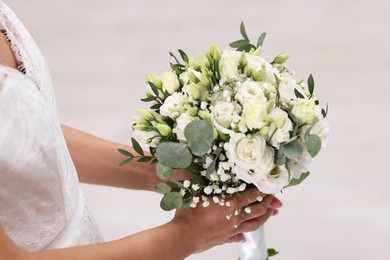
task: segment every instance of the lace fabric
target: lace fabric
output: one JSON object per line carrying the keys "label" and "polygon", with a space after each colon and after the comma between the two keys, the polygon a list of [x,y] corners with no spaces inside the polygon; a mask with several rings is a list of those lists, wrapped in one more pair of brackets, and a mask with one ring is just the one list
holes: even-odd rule
{"label": "lace fabric", "polygon": [[[16,244],[29,251],[37,251],[44,248],[63,247],[101,242],[102,238],[92,215],[85,203],[79,187],[77,173],[70,156],[61,130],[49,70],[41,53],[28,32],[14,14],[4,3],[0,1],[0,29],[5,32],[19,65],[18,70],[6,67],[0,65],[0,222],[10,237]],[[68,237],[59,244],[52,246],[51,242],[68,226],[68,222],[77,211],[77,206],[81,203],[81,217],[72,229]]]}

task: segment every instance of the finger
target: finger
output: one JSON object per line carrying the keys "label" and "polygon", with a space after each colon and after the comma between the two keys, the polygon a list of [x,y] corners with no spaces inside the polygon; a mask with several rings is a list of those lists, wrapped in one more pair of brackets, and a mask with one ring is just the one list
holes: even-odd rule
{"label": "finger", "polygon": [[272,208],[273,210],[273,216],[278,215],[279,214],[279,210],[274,208]]}
{"label": "finger", "polygon": [[241,208],[254,202],[261,200],[268,195],[261,192],[256,188],[251,188],[241,193],[234,195],[233,198],[237,200],[237,208]]}
{"label": "finger", "polygon": [[241,234],[237,234],[229,238],[225,243],[229,243],[244,242],[245,240],[245,236],[244,238],[243,234],[239,233]]}
{"label": "finger", "polygon": [[261,202],[256,202],[249,205],[242,210],[242,220],[243,222],[251,219],[257,218],[266,214],[268,209],[270,206],[272,200],[272,196],[268,196]]}
{"label": "finger", "polygon": [[253,219],[251,219],[242,223],[241,224],[237,229],[237,234],[240,233],[251,232],[256,230],[261,226],[272,216],[273,212],[273,211],[270,207],[267,211],[267,213],[257,218]]}
{"label": "finger", "polygon": [[277,197],[273,196],[273,198],[270,205],[271,205],[271,207],[275,208],[279,208],[283,206],[283,204]]}

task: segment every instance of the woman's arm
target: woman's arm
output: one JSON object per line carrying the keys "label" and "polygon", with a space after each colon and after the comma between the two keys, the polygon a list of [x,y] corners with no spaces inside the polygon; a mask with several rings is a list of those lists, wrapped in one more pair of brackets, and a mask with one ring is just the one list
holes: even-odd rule
{"label": "woman's arm", "polygon": [[[215,246],[231,242],[243,241],[242,233],[256,230],[260,226],[266,222],[269,217],[277,212],[277,208],[281,206],[280,201],[270,195],[265,197],[261,203],[256,200],[260,196],[265,196],[254,189],[252,189],[235,195],[230,199],[231,207],[223,206],[212,203],[206,208],[199,206],[195,208],[178,210],[173,220],[164,225],[129,236],[115,241],[91,245],[29,253],[22,250],[14,245],[0,225],[0,259],[5,259],[36,260],[57,259],[55,260],[82,259],[106,260],[115,259],[141,259],[145,260],[166,259],[182,259],[194,253],[199,253]],[[249,205],[252,210],[250,214],[245,213],[243,209]],[[242,214],[234,215],[236,209],[240,209]],[[233,215],[229,220],[226,215]]]}
{"label": "woman's arm", "polygon": [[[119,167],[118,165],[125,157],[117,151],[118,147],[130,151],[134,151],[131,147],[116,143],[111,142],[91,135],[66,126],[61,126],[72,158],[76,167],[81,182],[119,187],[132,189],[153,190],[157,184],[162,181],[156,176],[155,169],[156,165],[151,165],[148,163],[139,163],[135,160],[125,166]],[[175,170],[174,179],[183,179],[189,174],[183,171]]]}

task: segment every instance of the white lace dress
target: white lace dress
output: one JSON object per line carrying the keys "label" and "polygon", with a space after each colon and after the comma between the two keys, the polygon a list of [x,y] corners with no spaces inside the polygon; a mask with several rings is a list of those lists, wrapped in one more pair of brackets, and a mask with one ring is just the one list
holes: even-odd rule
{"label": "white lace dress", "polygon": [[56,104],[49,73],[45,60],[29,34],[11,10],[0,0],[0,29],[10,42],[11,47],[19,63],[19,69],[17,70],[0,65],[0,223],[13,241],[19,246],[29,251],[38,251],[44,249],[66,247],[101,242],[102,238],[92,215],[84,201],[82,193],[79,187],[77,173],[70,156],[61,130],[56,108]]}

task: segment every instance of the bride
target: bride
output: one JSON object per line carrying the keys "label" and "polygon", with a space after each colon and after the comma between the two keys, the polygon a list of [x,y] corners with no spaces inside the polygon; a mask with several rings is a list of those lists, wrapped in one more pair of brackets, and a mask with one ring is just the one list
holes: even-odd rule
{"label": "bride", "polygon": [[[134,162],[125,168],[116,167],[121,158],[120,154],[116,152],[117,147],[131,150],[131,148],[104,140],[65,126],[61,126],[58,119],[55,100],[48,69],[45,61],[30,35],[9,8],[0,0],[0,252],[0,259],[182,259],[194,253],[200,252],[221,244],[243,241],[243,232],[253,231],[265,223],[270,216],[277,213],[281,203],[275,198],[261,193],[253,189],[231,197],[231,207],[223,207],[216,205],[178,210],[171,221],[163,225],[110,242],[104,242],[92,215],[85,203],[82,192],[78,185],[79,181],[89,183],[152,191],[159,180],[156,176],[154,166],[147,166]],[[225,216],[250,204],[252,209],[252,214],[238,215],[228,221]],[[184,179],[189,173],[176,170],[174,178],[177,180]],[[257,201],[258,196],[264,196],[262,203]]]}

